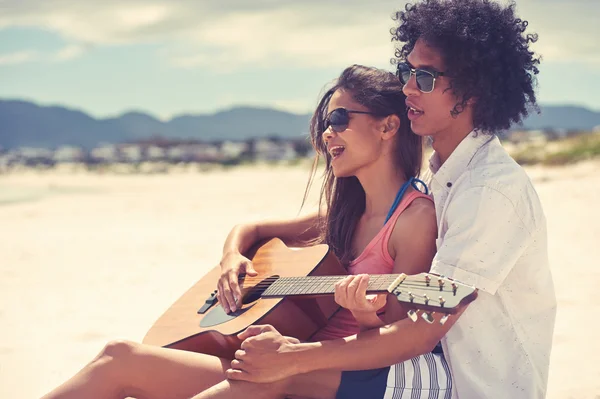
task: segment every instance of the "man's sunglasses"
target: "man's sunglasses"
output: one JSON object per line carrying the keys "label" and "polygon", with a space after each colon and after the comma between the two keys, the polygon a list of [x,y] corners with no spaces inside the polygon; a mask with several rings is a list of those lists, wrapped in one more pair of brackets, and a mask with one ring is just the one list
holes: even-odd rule
{"label": "man's sunglasses", "polygon": [[431,93],[434,89],[436,79],[440,76],[444,76],[443,72],[432,71],[416,68],[412,68],[407,62],[402,62],[397,65],[397,76],[402,84],[406,85],[410,79],[411,75],[415,74],[417,87],[422,93]]}
{"label": "man's sunglasses", "polygon": [[324,121],[324,131],[331,126],[332,130],[337,133],[341,133],[347,129],[350,119],[349,114],[353,113],[360,114],[364,114],[377,115],[376,113],[367,111],[348,110],[344,108],[336,108],[327,115]]}

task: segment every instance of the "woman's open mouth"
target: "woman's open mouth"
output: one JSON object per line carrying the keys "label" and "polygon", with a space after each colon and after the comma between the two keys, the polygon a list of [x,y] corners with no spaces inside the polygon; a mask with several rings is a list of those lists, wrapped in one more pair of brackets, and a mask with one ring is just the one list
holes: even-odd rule
{"label": "woman's open mouth", "polygon": [[329,149],[329,152],[333,160],[337,159],[344,152],[345,148],[344,146],[334,146]]}

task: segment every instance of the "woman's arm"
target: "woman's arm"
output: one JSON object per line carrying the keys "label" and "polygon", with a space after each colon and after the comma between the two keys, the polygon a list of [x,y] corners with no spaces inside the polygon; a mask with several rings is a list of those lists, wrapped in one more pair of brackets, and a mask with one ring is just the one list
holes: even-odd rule
{"label": "woman's arm", "polygon": [[289,220],[267,221],[237,225],[231,230],[226,239],[223,249],[223,255],[220,262],[222,273],[217,286],[217,298],[227,313],[234,311],[240,306],[241,292],[238,282],[239,272],[244,272],[250,276],[254,276],[257,274],[253,267],[252,263],[244,254],[256,243],[264,238],[278,237],[289,245],[297,245],[318,238],[319,234],[317,225],[318,213],[314,212],[308,215]]}
{"label": "woman's arm", "polygon": [[253,245],[260,240],[266,238],[277,237],[281,239],[289,245],[297,244],[318,238],[319,233],[317,227],[318,212],[313,212],[308,215],[288,220],[262,221],[260,222],[236,225],[230,232],[226,239],[223,250],[223,256],[231,252],[243,254]]}

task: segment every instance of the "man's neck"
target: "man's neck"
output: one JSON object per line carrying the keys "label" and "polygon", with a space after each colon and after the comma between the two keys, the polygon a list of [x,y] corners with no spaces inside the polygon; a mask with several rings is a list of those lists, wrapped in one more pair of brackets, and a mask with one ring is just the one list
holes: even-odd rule
{"label": "man's neck", "polygon": [[433,138],[432,146],[439,158],[440,164],[441,165],[445,162],[464,139],[469,134],[473,131],[473,125],[452,131],[437,133]]}

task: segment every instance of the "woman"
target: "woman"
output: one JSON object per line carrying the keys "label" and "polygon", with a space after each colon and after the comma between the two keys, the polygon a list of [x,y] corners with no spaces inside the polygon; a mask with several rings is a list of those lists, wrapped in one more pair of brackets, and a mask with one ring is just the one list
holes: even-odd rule
{"label": "woman", "polygon": [[[435,251],[436,223],[434,206],[430,198],[418,190],[413,179],[419,175],[422,158],[422,139],[410,131],[402,85],[392,73],[355,65],[345,69],[333,87],[324,94],[312,118],[310,128],[312,143],[318,155],[324,156],[326,163],[325,176],[321,193],[322,212],[294,220],[266,222],[236,226],[227,237],[221,262],[223,272],[218,284],[218,298],[227,311],[235,311],[241,296],[236,276],[242,271],[255,276],[250,260],[242,255],[261,238],[277,236],[289,243],[307,243],[326,242],[352,275],[336,284],[335,299],[343,308],[313,337],[314,341],[334,340],[388,324],[406,317],[405,309],[395,300],[386,301],[386,296],[365,297],[368,277],[360,273],[398,273],[415,274],[428,271]],[[44,399],[71,398],[190,398],[232,398],[239,397],[276,398],[289,396],[321,398],[352,397],[358,388],[352,385],[355,374],[332,370],[302,374],[267,384],[238,381],[226,378],[241,364],[240,360],[223,359],[207,355],[154,347],[127,342],[110,342],[95,359],[70,380],[47,395]],[[386,374],[379,371],[368,388],[369,397],[385,388]],[[287,338],[291,344],[297,342],[292,338]]]}

